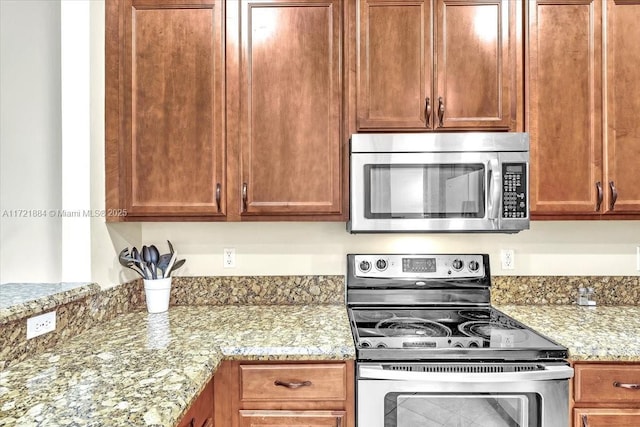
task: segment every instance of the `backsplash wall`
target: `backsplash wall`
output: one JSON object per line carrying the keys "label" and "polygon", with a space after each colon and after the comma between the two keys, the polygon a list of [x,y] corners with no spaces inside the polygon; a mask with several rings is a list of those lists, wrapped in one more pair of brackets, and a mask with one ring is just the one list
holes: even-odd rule
{"label": "backsplash wall", "polygon": [[[474,252],[489,253],[491,260],[491,273],[495,276],[636,276],[640,274],[636,269],[636,246],[640,245],[640,221],[538,221],[531,224],[531,229],[514,234],[348,234],[343,223],[266,222],[258,223],[145,223],[140,225],[142,242],[165,246],[168,238],[188,261],[178,274],[187,276],[274,275],[343,275],[346,270],[346,253],[370,253],[381,252],[448,253]],[[515,269],[501,270],[500,249],[513,249],[515,253]],[[234,248],[236,252],[236,268],[223,268],[222,257],[223,248]]]}

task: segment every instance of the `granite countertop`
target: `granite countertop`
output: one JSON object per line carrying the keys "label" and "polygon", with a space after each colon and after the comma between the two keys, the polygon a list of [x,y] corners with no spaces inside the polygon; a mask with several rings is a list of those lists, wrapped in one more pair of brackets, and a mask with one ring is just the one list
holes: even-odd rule
{"label": "granite countertop", "polygon": [[93,295],[100,291],[100,286],[94,283],[58,282],[60,283],[10,283],[0,284],[0,325],[17,319],[38,314],[61,305]]}
{"label": "granite countertop", "polygon": [[618,362],[623,361],[640,362],[640,306],[601,306],[589,307],[573,305],[502,305],[496,307],[510,316],[561,344],[569,348],[569,358],[574,361],[607,361]]}
{"label": "granite countertop", "polygon": [[79,335],[53,350],[26,360],[0,372],[0,426],[54,426],[72,425],[95,426],[174,426],[208,382],[221,361],[225,359],[254,360],[347,360],[356,358],[345,306],[336,305],[304,305],[300,306],[189,306],[171,307],[167,313],[151,314],[144,312],[128,313]]}

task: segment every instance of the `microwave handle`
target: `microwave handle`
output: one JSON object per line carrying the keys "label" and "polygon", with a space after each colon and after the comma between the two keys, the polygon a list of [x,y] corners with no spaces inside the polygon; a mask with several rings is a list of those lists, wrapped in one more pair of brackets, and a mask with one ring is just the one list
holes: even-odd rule
{"label": "microwave handle", "polygon": [[499,212],[502,178],[498,159],[495,158],[490,160],[488,164],[489,186],[488,212],[487,215],[488,219],[497,221]]}

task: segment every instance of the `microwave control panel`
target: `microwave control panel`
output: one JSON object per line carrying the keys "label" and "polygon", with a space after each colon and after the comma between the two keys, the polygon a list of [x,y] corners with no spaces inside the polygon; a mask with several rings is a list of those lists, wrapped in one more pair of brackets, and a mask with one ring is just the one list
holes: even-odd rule
{"label": "microwave control panel", "polygon": [[502,163],[503,188],[502,197],[502,217],[508,219],[522,219],[527,218],[527,196],[526,192],[527,184],[526,163]]}

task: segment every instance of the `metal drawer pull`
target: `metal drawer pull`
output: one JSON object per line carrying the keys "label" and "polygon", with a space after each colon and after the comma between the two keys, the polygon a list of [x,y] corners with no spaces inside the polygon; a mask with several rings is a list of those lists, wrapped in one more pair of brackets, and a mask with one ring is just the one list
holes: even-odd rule
{"label": "metal drawer pull", "polygon": [[341,417],[338,417],[336,421],[336,427],[342,427],[342,421]]}
{"label": "metal drawer pull", "polygon": [[595,210],[596,212],[600,210],[603,199],[603,191],[602,184],[600,181],[596,182],[597,196],[597,202]]}
{"label": "metal drawer pull", "polygon": [[622,383],[615,381],[613,383],[614,388],[615,387],[628,389],[635,390],[640,390],[640,384],[626,383]]}
{"label": "metal drawer pull", "polygon": [[247,210],[247,183],[243,183],[242,186],[242,208],[243,212],[246,212]]}
{"label": "metal drawer pull", "polygon": [[217,183],[216,186],[215,197],[217,208],[217,209],[218,214],[221,210],[220,202],[221,200],[221,187],[220,183]]}
{"label": "metal drawer pull", "polygon": [[587,415],[585,414],[583,414],[581,418],[582,418],[582,426],[584,427],[588,427],[588,422]]}
{"label": "metal drawer pull", "polygon": [[306,386],[311,386],[313,382],[309,381],[295,382],[290,382],[278,380],[274,380],[274,385],[279,386],[281,386],[292,389],[295,389]]}
{"label": "metal drawer pull", "polygon": [[428,97],[426,97],[425,102],[425,117],[426,127],[428,128],[430,127],[431,111],[430,98]]}
{"label": "metal drawer pull", "polygon": [[611,196],[610,209],[612,212],[614,209],[614,207],[617,200],[618,194],[615,186],[613,181],[610,181],[609,184],[611,192]]}
{"label": "metal drawer pull", "polygon": [[442,97],[439,97],[438,100],[439,104],[438,111],[439,127],[443,127],[443,121],[445,112],[445,108],[444,101]]}

